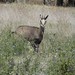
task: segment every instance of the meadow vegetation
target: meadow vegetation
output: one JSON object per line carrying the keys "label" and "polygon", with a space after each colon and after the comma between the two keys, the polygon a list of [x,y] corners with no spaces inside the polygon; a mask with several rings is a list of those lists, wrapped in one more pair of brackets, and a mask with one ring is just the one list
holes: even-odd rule
{"label": "meadow vegetation", "polygon": [[[34,51],[34,49],[31,47],[30,43],[27,40],[21,38],[21,37],[17,37],[15,38],[14,35],[11,33],[12,25],[13,25],[13,23],[15,23],[15,20],[14,19],[16,19],[16,24],[14,24],[15,26],[19,20],[20,21],[19,23],[22,24],[24,23],[24,19],[27,19],[23,17],[23,19],[21,19],[18,17],[18,21],[17,20],[15,16],[14,19],[13,18],[10,14],[8,15],[12,17],[9,19],[9,17],[7,17],[7,15],[8,13],[11,13],[11,11],[8,11],[8,13],[5,13],[5,15],[6,17],[4,18],[4,15],[2,16],[0,15],[1,17],[0,17],[0,26],[1,26],[1,23],[3,25],[3,24],[5,25],[1,31],[1,33],[0,33],[0,75],[75,75],[75,34],[73,30],[71,31],[71,29],[73,29],[74,27],[73,27],[74,21],[73,21],[75,16],[74,15],[75,15],[75,10],[72,10],[72,9],[75,9],[73,8],[71,9],[72,10],[72,12],[71,11],[69,12],[68,10],[70,10],[70,8],[62,8],[62,7],[60,8],[59,7],[57,8],[57,7],[56,8],[55,7],[53,8],[53,7],[50,7],[49,10],[47,9],[48,12],[49,10],[53,10],[50,12],[50,14],[49,13],[50,17],[52,17],[52,18],[49,18],[47,25],[46,25],[44,36],[42,43],[40,44],[40,48],[38,53]],[[37,10],[38,12],[35,11],[35,14],[34,14],[32,9],[33,9],[34,6],[33,5],[31,10],[28,8],[27,11],[29,11],[33,13],[31,15],[28,15],[28,18],[30,16],[30,18],[29,19],[30,21],[28,21],[34,23],[34,21],[36,22],[35,24],[37,23],[38,24],[37,21],[35,21],[34,17],[32,15],[35,15],[35,17],[37,17],[37,13],[39,14],[39,10],[41,10],[38,8],[38,10]],[[66,14],[64,15],[63,16],[61,15],[61,17],[58,17],[58,15],[57,14],[59,13],[60,16],[60,13],[62,14],[61,9],[62,11],[64,10],[64,11],[66,11],[66,9],[67,9],[68,12],[65,13],[68,13],[68,14]],[[62,18],[65,18],[66,19],[65,15],[67,15],[68,17],[69,17],[69,19],[67,19],[67,21]],[[16,10],[16,12],[17,12],[17,10],[20,9],[18,8],[18,9],[14,8],[14,9],[12,9],[12,12],[13,10]],[[6,12],[7,10],[6,11],[0,8],[0,10],[2,10],[0,13],[2,14],[1,12],[5,11]],[[31,17],[34,19],[34,21],[30,20]],[[22,11],[21,11],[22,15],[20,15],[20,17],[23,16],[23,14]],[[24,7],[27,8],[27,7],[24,6],[20,8],[23,8]],[[54,14],[54,16],[53,16],[52,11],[53,11]],[[60,20],[59,19],[56,19],[57,17],[60,18]],[[7,8],[7,6],[10,6],[8,5],[6,6],[7,9],[9,9],[9,8]],[[58,10],[57,11],[55,9],[58,9],[59,8],[59,11]],[[55,15],[57,15],[56,18],[54,17]],[[11,8],[13,8],[14,6],[11,6]],[[34,10],[36,10],[36,6],[35,7]],[[68,22],[68,20],[70,20],[71,22]],[[41,8],[41,6],[37,6]],[[19,12],[15,14],[19,14]],[[11,23],[11,21],[13,21],[13,23]],[[68,16],[69,13],[71,14]],[[48,8],[48,7],[45,7],[45,8]],[[58,12],[58,13],[55,13],[55,12]],[[28,13],[25,13],[25,14],[28,14]],[[53,19],[54,21],[51,21]],[[58,20],[58,23],[56,22]],[[23,9],[21,9],[21,10],[23,10]],[[24,12],[26,11],[24,10]],[[46,13],[46,11],[44,13]],[[6,20],[8,18],[8,20]],[[71,21],[70,19],[72,19]],[[14,13],[15,11],[13,12]],[[49,12],[47,13],[48,14]],[[14,14],[11,14],[14,15]],[[10,23],[7,22],[10,22]],[[37,20],[37,18],[36,19]],[[26,22],[27,20],[25,22]],[[10,24],[10,26],[9,25]]]}
{"label": "meadow vegetation", "polygon": [[56,75],[54,74],[59,75],[74,75],[75,73],[75,35],[74,35],[71,37],[60,37],[63,35],[56,33],[57,34],[49,33],[45,33],[44,38],[40,46],[39,53],[35,52],[34,51],[32,47],[31,47],[29,42],[28,41],[21,38],[19,38],[15,39],[13,33],[12,35],[10,29],[6,28],[8,29],[3,30],[1,35],[0,36],[0,75]]}

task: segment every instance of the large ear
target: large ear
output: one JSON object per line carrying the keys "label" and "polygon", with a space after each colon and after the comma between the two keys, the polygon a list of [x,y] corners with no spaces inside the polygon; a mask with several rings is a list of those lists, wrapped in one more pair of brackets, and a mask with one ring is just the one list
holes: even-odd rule
{"label": "large ear", "polygon": [[45,21],[47,19],[49,15],[48,14],[45,18]]}

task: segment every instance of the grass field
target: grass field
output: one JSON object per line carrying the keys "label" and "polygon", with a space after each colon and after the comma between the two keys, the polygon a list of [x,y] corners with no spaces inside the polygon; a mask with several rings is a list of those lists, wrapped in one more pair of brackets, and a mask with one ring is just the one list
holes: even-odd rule
{"label": "grass field", "polygon": [[[74,25],[75,18],[75,8],[71,8],[55,7],[42,6],[36,5],[25,5],[17,4],[19,5],[13,4],[1,4],[0,7],[0,42],[0,75],[75,75],[75,28],[74,30],[75,24]],[[15,39],[13,34],[10,32],[15,30],[17,26],[25,24],[24,25],[36,26],[39,27],[39,14],[41,13],[44,15],[49,14],[48,22],[47,23],[45,29],[44,37],[42,43],[40,44],[40,48],[38,53],[34,52],[33,48],[31,47],[29,42],[26,40],[19,38]]]}

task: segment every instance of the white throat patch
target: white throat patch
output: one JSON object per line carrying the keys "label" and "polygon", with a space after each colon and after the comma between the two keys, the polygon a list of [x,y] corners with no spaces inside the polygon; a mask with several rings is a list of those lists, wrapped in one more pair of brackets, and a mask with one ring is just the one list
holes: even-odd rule
{"label": "white throat patch", "polygon": [[42,20],[41,21],[43,25],[45,24],[45,20],[44,19]]}

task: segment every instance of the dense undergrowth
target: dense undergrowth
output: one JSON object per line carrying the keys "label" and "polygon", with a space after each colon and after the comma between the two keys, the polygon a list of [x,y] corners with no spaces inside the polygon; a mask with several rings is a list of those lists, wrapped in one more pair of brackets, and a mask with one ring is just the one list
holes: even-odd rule
{"label": "dense undergrowth", "polygon": [[10,29],[4,29],[0,35],[0,75],[74,75],[75,73],[75,36],[69,37],[64,37],[62,38],[57,32],[56,34],[50,33],[49,34],[45,33],[44,38],[40,46],[39,52],[34,52],[33,48],[31,47],[29,42],[20,38],[15,39],[13,33],[12,35]]}

